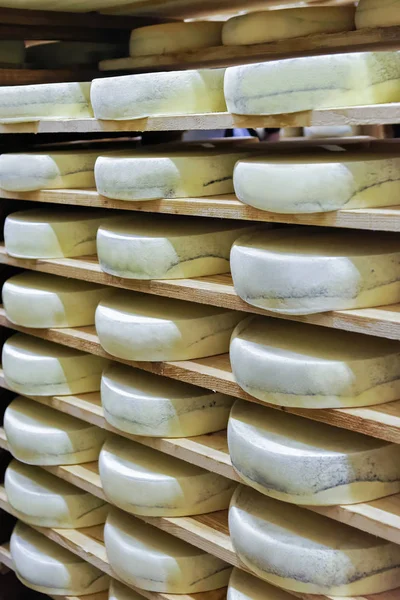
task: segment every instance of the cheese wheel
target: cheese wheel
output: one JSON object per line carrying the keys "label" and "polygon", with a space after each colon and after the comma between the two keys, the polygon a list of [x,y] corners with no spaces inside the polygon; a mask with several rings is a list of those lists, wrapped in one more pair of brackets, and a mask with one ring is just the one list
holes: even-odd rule
{"label": "cheese wheel", "polygon": [[233,399],[229,396],[213,392],[188,384],[122,365],[113,364],[103,372],[101,383],[101,399],[105,418],[110,425],[121,431],[140,436],[173,438],[197,436],[221,430],[226,427]]}
{"label": "cheese wheel", "polygon": [[382,27],[390,27],[400,25],[400,0],[359,0],[355,17],[356,29]]}
{"label": "cheese wheel", "polygon": [[256,208],[270,212],[291,214],[324,212],[341,209],[388,206],[398,204],[400,192],[400,157],[372,155],[361,155],[337,152],[333,152],[328,155],[284,157],[274,158],[254,158],[238,161],[234,171],[234,185],[236,194],[241,201]]}
{"label": "cheese wheel", "polygon": [[99,304],[96,313],[96,329],[102,347],[110,354],[118,358],[137,361],[164,361],[187,360],[220,354],[227,352],[232,331],[241,319],[241,313],[210,306],[173,299],[136,293],[120,292]]}
{"label": "cheese wheel", "polygon": [[108,506],[104,501],[45,471],[41,468],[24,464],[13,459],[6,472],[4,483],[8,501],[16,513],[18,518],[33,526],[63,528],[77,528],[94,526],[105,522],[108,510]]}
{"label": "cheese wheel", "polygon": [[294,58],[228,68],[225,77],[225,96],[229,113],[247,115],[266,115],[292,113],[317,109],[400,102],[400,52],[357,53],[328,55]]}
{"label": "cheese wheel", "polygon": [[199,277],[230,272],[230,252],[232,245],[237,238],[255,229],[240,222],[197,218],[162,215],[137,215],[128,218],[124,217],[120,222],[101,226],[97,235],[97,251],[101,269],[105,272],[118,277],[149,280],[154,279],[177,279]]}
{"label": "cheese wheel", "polygon": [[228,427],[228,444],[233,466],[244,482],[265,495],[287,502],[302,505],[334,505],[367,502],[400,492],[400,446],[357,433],[322,424],[317,426],[310,420],[257,405],[249,406],[248,402],[237,401],[232,409]]}
{"label": "cheese wheel", "polygon": [[[95,79],[92,84],[91,97],[95,118],[109,120],[125,120],[159,116],[222,112],[226,112],[226,106],[223,89],[225,69],[208,69],[204,70],[189,70],[177,72],[170,72],[150,73]],[[0,97],[0,117],[1,115],[1,95]]]}
{"label": "cheese wheel", "polygon": [[99,455],[99,469],[103,490],[110,503],[134,515],[157,517],[178,517],[202,514],[227,509],[236,485],[235,483],[219,475],[153,449],[123,438],[115,436],[107,440]]}
{"label": "cheese wheel", "polygon": [[47,406],[39,404],[21,396],[12,401],[5,411],[4,420],[4,427],[10,451],[15,458],[26,464],[44,466],[56,465],[79,464],[97,460],[102,445],[106,437],[105,431],[69,415],[60,412]]}
{"label": "cheese wheel", "polygon": [[104,538],[108,559],[115,574],[124,582],[144,590],[174,594],[192,594],[221,588],[227,585],[231,570],[230,565],[192,545],[140,521],[133,517],[112,508],[107,519],[104,531]]}
{"label": "cheese wheel", "polygon": [[112,293],[112,289],[88,282],[61,277],[54,275],[27,271],[14,276],[9,279],[4,283],[2,291],[2,298],[7,317],[11,322],[24,327],[35,328],[56,328],[86,326],[93,325],[95,320],[95,311],[99,302],[108,295]]}
{"label": "cheese wheel", "polygon": [[12,64],[15,65],[22,65],[25,61],[25,46],[23,41],[19,40],[0,40],[0,63],[4,65]]}
{"label": "cheese wheel", "polygon": [[222,23],[209,21],[195,21],[187,22],[165,23],[137,28],[132,31],[130,39],[130,56],[159,55],[170,54],[180,52],[221,45]]}
{"label": "cheese wheel", "polygon": [[29,588],[50,595],[86,595],[108,590],[109,577],[93,566],[66,549],[19,521],[12,534],[10,542],[10,552],[18,579]]}
{"label": "cheese wheel", "polygon": [[117,44],[94,42],[56,41],[58,42],[47,42],[41,43],[31,46],[26,49],[26,61],[38,68],[50,69],[67,68],[71,66],[86,65],[96,66],[100,60],[118,58],[127,54],[127,44]]}
{"label": "cheese wheel", "polygon": [[67,83],[56,83],[0,87],[0,123],[29,122],[41,120],[66,119],[81,119],[93,117],[93,111],[90,102],[90,83],[79,83],[69,82]]}
{"label": "cheese wheel", "polygon": [[400,243],[396,234],[344,230],[322,231],[318,228],[303,228],[268,231],[239,238],[231,249],[231,269],[235,290],[240,297],[251,305],[281,314],[303,315],[333,310],[380,306],[400,302]]}
{"label": "cheese wheel", "polygon": [[234,17],[225,22],[222,31],[222,40],[224,45],[245,45],[265,43],[315,34],[331,33],[354,30],[354,20],[355,10],[354,6],[338,6],[336,7],[311,7],[280,9],[280,10],[253,12]]}
{"label": "cheese wheel", "polygon": [[280,406],[315,409],[372,406],[397,400],[400,395],[400,342],[343,331],[327,329],[312,325],[251,316],[238,325],[232,336],[230,348],[230,359],[234,377],[241,388],[254,397],[264,402]]}
{"label": "cheese wheel", "polygon": [[15,334],[6,341],[3,347],[2,358],[5,379],[9,388],[18,393],[29,396],[47,396],[77,394],[98,391],[100,387],[101,376],[103,369],[109,364],[106,359],[55,343],[22,334]]}
{"label": "cheese wheel", "polygon": [[157,154],[140,156],[99,157],[95,166],[95,174],[97,190],[100,194],[109,198],[121,200],[138,201],[168,198],[180,198],[219,195],[233,192],[233,171],[236,161],[246,155],[237,153],[200,152],[188,154],[173,153],[164,155]]}
{"label": "cheese wheel", "polygon": [[96,254],[96,239],[97,231],[100,225],[111,221],[117,218],[113,212],[105,210],[68,210],[34,209],[25,211],[19,211],[6,217],[4,229],[4,237],[6,250],[9,255],[19,258],[35,259],[46,258],[64,258]]}
{"label": "cheese wheel", "polygon": [[111,579],[110,583],[108,600],[143,600],[144,597],[126,586],[117,580]]}
{"label": "cheese wheel", "polygon": [[228,584],[227,596],[227,600],[293,600],[293,596],[280,588],[271,585],[238,568],[234,568]]}
{"label": "cheese wheel", "polygon": [[297,593],[348,596],[370,595],[398,588],[400,569],[400,546],[304,509],[266,497],[246,486],[239,486],[234,494],[229,512],[229,526],[232,543],[240,561],[254,574],[272,584]]}
{"label": "cheese wheel", "polygon": [[328,138],[358,136],[362,135],[362,126],[356,126],[344,125],[342,126],[318,126],[304,127],[303,129],[304,137],[310,139]]}

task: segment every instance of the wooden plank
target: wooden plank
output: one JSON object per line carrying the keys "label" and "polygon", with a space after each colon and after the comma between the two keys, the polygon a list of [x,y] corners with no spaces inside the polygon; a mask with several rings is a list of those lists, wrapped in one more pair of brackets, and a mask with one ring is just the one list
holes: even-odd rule
{"label": "wooden plank", "polygon": [[235,65],[294,57],[345,52],[350,52],[386,50],[397,50],[400,43],[400,26],[384,28],[368,29],[327,34],[312,35],[267,43],[242,46],[222,46],[205,48],[200,50],[153,56],[128,57],[101,61],[99,65],[100,70],[109,71],[140,72],[164,70],[177,70],[189,68],[198,68]]}
{"label": "wooden plank", "polygon": [[14,570],[13,564],[9,548],[9,544],[3,544],[5,545],[0,545],[0,564],[4,565],[10,569]]}
{"label": "wooden plank", "polygon": [[0,86],[23,85],[64,82],[83,81],[88,81],[101,75],[95,66],[85,68],[79,67],[75,67],[60,69],[7,68],[0,68]]}

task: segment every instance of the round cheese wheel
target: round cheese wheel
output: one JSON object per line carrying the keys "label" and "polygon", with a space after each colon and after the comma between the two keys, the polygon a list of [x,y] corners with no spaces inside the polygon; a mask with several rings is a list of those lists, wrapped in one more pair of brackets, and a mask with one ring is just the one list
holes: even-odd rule
{"label": "round cheese wheel", "polygon": [[289,157],[281,157],[277,159],[263,158],[254,158],[238,161],[234,171],[234,185],[236,194],[241,201],[256,208],[270,212],[291,214],[324,212],[341,209],[388,206],[398,204],[400,192],[400,158],[382,155],[363,156],[339,152],[333,152],[327,156],[323,155],[312,157],[303,156]]}
{"label": "round cheese wheel", "polygon": [[12,64],[15,65],[22,65],[25,61],[25,45],[23,41],[19,40],[0,40],[0,63],[4,65]]}
{"label": "round cheese wheel", "polygon": [[101,302],[96,311],[96,329],[102,346],[110,355],[123,359],[141,361],[164,361],[187,360],[221,354],[227,352],[232,331],[241,319],[241,313],[214,307],[174,299],[129,292],[119,292],[110,298]]}
{"label": "round cheese wheel", "polygon": [[285,591],[264,581],[238,568],[234,568],[228,584],[227,596],[227,600],[293,600],[293,596]]}
{"label": "round cheese wheel", "polygon": [[229,514],[229,526],[232,543],[240,561],[254,574],[274,585],[297,593],[348,596],[370,595],[398,588],[400,569],[400,546],[301,508],[263,496],[246,486],[239,486],[233,497]]}
{"label": "round cheese wheel", "polygon": [[66,414],[23,397],[18,397],[7,407],[4,417],[4,427],[10,450],[14,457],[26,464],[44,466],[56,465],[79,464],[97,460],[102,445],[106,437],[106,431]]}
{"label": "round cheese wheel", "polygon": [[224,45],[244,45],[257,44],[321,33],[330,33],[354,30],[354,20],[355,10],[354,6],[347,6],[327,7],[313,7],[293,8],[253,12],[234,17],[225,22],[222,31],[222,40]]}
{"label": "round cheese wheel", "polygon": [[10,552],[18,579],[26,586],[36,591],[51,595],[86,595],[108,590],[109,577],[93,566],[63,547],[22,523],[18,522],[12,534],[10,544]]}
{"label": "round cheese wheel", "polygon": [[4,484],[8,501],[16,513],[18,518],[33,526],[63,528],[77,528],[94,526],[105,522],[108,510],[108,506],[104,501],[45,471],[39,467],[27,465],[14,460],[8,466],[5,476]]}
{"label": "round cheese wheel", "polygon": [[317,109],[400,102],[400,52],[357,53],[328,55],[294,58],[227,68],[225,80],[225,96],[229,113],[247,115],[266,115],[292,113]]}
{"label": "round cheese wheel", "polygon": [[98,391],[100,387],[101,376],[103,369],[109,364],[106,359],[79,351],[68,347],[22,334],[15,334],[6,341],[3,347],[2,358],[5,379],[9,388],[18,393],[30,396],[45,396],[77,394]]}
{"label": "round cheese wheel", "polygon": [[159,55],[170,54],[180,52],[221,45],[221,41],[222,23],[209,21],[195,21],[187,22],[165,23],[137,28],[132,31],[130,39],[130,56]]}
{"label": "round cheese wheel", "polygon": [[[225,69],[207,69],[203,70],[187,70],[176,72],[168,72],[150,73],[95,79],[92,84],[91,97],[95,118],[109,120],[125,120],[143,118],[154,116],[179,115],[203,113],[226,112],[226,106],[223,88]],[[0,96],[0,118],[1,116],[1,94]]]}
{"label": "round cheese wheel", "polygon": [[118,58],[126,54],[127,51],[126,44],[115,44],[96,42],[56,41],[58,42],[45,42],[31,46],[26,49],[26,61],[38,68],[50,69],[67,68],[71,66],[86,65],[96,66],[100,60]]}
{"label": "round cheese wheel", "polygon": [[400,25],[400,0],[359,0],[355,17],[355,21],[357,29],[381,27],[390,27]]}
{"label": "round cheese wheel", "polygon": [[318,126],[304,127],[303,129],[304,137],[310,139],[343,137],[358,136],[362,135],[362,126],[357,126],[343,125],[341,126]]}
{"label": "round cheese wheel", "polygon": [[230,346],[230,359],[234,377],[240,387],[252,396],[264,402],[288,407],[313,409],[370,406],[394,401],[400,397],[400,342],[344,331],[327,329],[307,324],[284,321],[262,317],[250,317],[239,324],[233,333]]}
{"label": "round cheese wheel", "polygon": [[400,240],[396,234],[345,230],[331,231],[305,227],[300,229],[286,229],[262,232],[239,238],[231,249],[231,269],[235,290],[240,297],[251,305],[281,314],[301,315],[336,310],[380,306],[400,302]]}
{"label": "round cheese wheel", "polygon": [[244,482],[264,494],[283,501],[301,505],[334,505],[367,502],[400,492],[400,446],[357,433],[322,424],[315,425],[313,421],[257,405],[239,401],[232,408],[228,428],[228,444],[233,466]]}
{"label": "round cheese wheel", "polygon": [[95,320],[95,311],[99,302],[112,292],[111,288],[105,287],[88,282],[61,277],[49,274],[27,271],[14,276],[9,279],[4,283],[2,291],[2,298],[7,317],[11,322],[21,326],[32,328],[56,328],[86,326],[93,325]]}
{"label": "round cheese wheel", "polygon": [[232,245],[237,238],[255,229],[242,223],[219,220],[174,216],[170,218],[166,215],[137,215],[123,219],[118,223],[100,226],[97,236],[97,251],[101,269],[105,272],[118,277],[149,280],[154,279],[175,279],[199,277],[230,272],[229,258]]}
{"label": "round cheese wheel", "polygon": [[117,364],[113,364],[103,372],[101,383],[101,399],[105,417],[109,424],[117,429],[134,435],[156,437],[176,438],[197,436],[221,430],[226,427],[233,400],[230,396],[209,391],[202,388]]}
{"label": "round cheese wheel", "polygon": [[67,83],[56,83],[0,87],[0,123],[29,122],[41,120],[66,119],[83,119],[93,117],[93,111],[90,102],[90,83],[81,83],[69,82]]}
{"label": "round cheese wheel", "polygon": [[132,514],[156,517],[176,517],[202,514],[227,509],[236,485],[235,483],[219,475],[153,449],[123,438],[115,436],[107,440],[99,455],[99,469],[103,490],[109,501],[114,505]]}
{"label": "round cheese wheel", "polygon": [[111,566],[116,575],[124,582],[144,590],[174,594],[192,594],[221,588],[227,585],[231,571],[231,567],[220,559],[205,552],[200,549],[169,534],[140,521],[133,517],[112,508],[107,519],[104,531],[104,539],[108,558]]}
{"label": "round cheese wheel", "polygon": [[100,225],[120,218],[113,213],[106,210],[89,211],[83,210],[32,209],[34,210],[20,211],[7,216],[4,227],[4,235],[5,247],[8,254],[18,258],[37,259],[73,257],[91,255],[96,253],[96,239],[97,231]]}
{"label": "round cheese wheel", "polygon": [[231,193],[233,192],[233,171],[236,161],[246,155],[235,153],[218,153],[212,152],[208,154],[201,153],[141,156],[119,156],[99,157],[95,166],[95,174],[97,190],[102,195],[109,198],[121,200],[138,201],[168,198],[178,198],[210,196]]}
{"label": "round cheese wheel", "polygon": [[110,583],[108,600],[143,600],[144,597],[126,586],[117,580],[111,579]]}

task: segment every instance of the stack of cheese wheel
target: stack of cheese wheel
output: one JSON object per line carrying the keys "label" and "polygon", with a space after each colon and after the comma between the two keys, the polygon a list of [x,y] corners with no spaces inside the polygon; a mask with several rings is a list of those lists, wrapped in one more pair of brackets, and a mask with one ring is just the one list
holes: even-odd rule
{"label": "stack of cheese wheel", "polygon": [[310,7],[275,10],[271,11],[253,12],[235,17],[225,22],[222,33],[222,40],[224,45],[232,46],[265,43],[315,34],[331,33],[354,30],[354,22],[355,10],[354,6],[339,6],[337,7]]}
{"label": "stack of cheese wheel", "polygon": [[208,513],[228,508],[236,483],[221,476],[143,445],[116,436],[107,440],[100,453],[99,468],[102,487],[107,498],[112,504],[132,514],[155,517],[180,517]]}
{"label": "stack of cheese wheel", "polygon": [[107,590],[109,585],[109,577],[96,568],[69,551],[19,521],[12,534],[10,544],[10,552],[18,579],[29,588],[50,595],[61,595],[76,596],[93,594]]}
{"label": "stack of cheese wheel", "polygon": [[[110,120],[123,120],[145,118],[153,116],[181,115],[203,113],[226,112],[226,106],[223,89],[225,69],[206,69],[204,70],[190,70],[174,72],[149,73],[97,79],[93,81],[91,91],[91,99],[95,117],[99,119]],[[1,94],[0,96],[0,118],[1,116]]]}
{"label": "stack of cheese wheel", "polygon": [[107,519],[104,531],[104,538],[108,559],[115,574],[125,583],[144,590],[172,594],[194,594],[221,588],[227,585],[232,568],[223,561],[163,531],[156,530],[151,526],[142,522],[131,516],[112,508]]}
{"label": "stack of cheese wheel", "polygon": [[239,486],[233,497],[229,513],[229,527],[233,546],[242,564],[255,575],[274,585],[301,594],[323,594],[331,596],[359,596],[379,593],[397,588],[400,574],[400,546],[304,509],[262,495],[246,486]]}
{"label": "stack of cheese wheel", "polygon": [[254,306],[281,314],[300,315],[336,310],[380,306],[400,302],[400,242],[398,234],[343,230],[325,230],[307,227],[260,232],[239,238],[231,249],[231,269],[235,290],[242,299]]}
{"label": "stack of cheese wheel", "polygon": [[400,446],[353,432],[322,424],[317,425],[308,419],[291,415],[256,405],[250,405],[246,402],[238,401],[233,407],[228,426],[228,447],[233,466],[245,483],[266,495],[287,502],[303,505],[334,505],[366,502],[400,492]]}
{"label": "stack of cheese wheel", "polygon": [[41,120],[64,119],[81,119],[94,117],[90,99],[91,83],[72,83],[57,83],[0,87],[0,123],[29,122]]}
{"label": "stack of cheese wheel", "polygon": [[139,214],[129,218],[123,217],[120,222],[103,225],[99,228],[97,236],[97,251],[101,269],[107,273],[120,277],[132,279],[174,279],[198,277],[230,272],[229,258],[233,242],[239,237],[255,229],[242,222],[185,217],[162,215],[143,215]]}
{"label": "stack of cheese wheel", "polygon": [[33,45],[26,49],[26,62],[37,68],[53,69],[64,68],[80,65],[89,65],[97,67],[97,63],[102,60],[117,58],[126,53],[126,44],[117,44],[94,42],[57,41],[59,42],[46,42]]}
{"label": "stack of cheese wheel", "polygon": [[13,460],[7,469],[4,483],[8,501],[19,519],[33,526],[63,528],[67,529],[94,526],[105,522],[109,506],[104,501],[81,489],[53,475],[38,467],[25,464]]}
{"label": "stack of cheese wheel", "polygon": [[27,464],[42,466],[80,464],[97,460],[102,445],[106,437],[106,432],[102,429],[51,408],[22,397],[17,397],[6,409],[4,419],[4,427],[10,451],[15,458]]}
{"label": "stack of cheese wheel", "polygon": [[295,58],[227,68],[225,79],[225,95],[228,112],[244,115],[266,115],[292,113],[317,109],[400,102],[400,52],[359,53],[327,55]]}
{"label": "stack of cheese wheel", "polygon": [[189,437],[210,433],[224,429],[227,424],[230,410],[233,403],[233,398],[225,395],[143,371],[120,365],[113,364],[103,372],[101,383],[101,399],[105,418],[110,425],[121,431],[139,436],[172,438]]}
{"label": "stack of cheese wheel", "polygon": [[36,209],[16,212],[6,217],[4,228],[5,247],[8,254],[17,258],[33,259],[64,258],[91,255],[96,253],[96,241],[97,231],[100,225],[118,220],[121,216],[106,210],[60,210],[54,209]]}
{"label": "stack of cheese wheel", "polygon": [[244,203],[259,209],[276,213],[308,213],[325,212],[344,208],[348,209],[397,205],[399,201],[400,189],[400,160],[398,156],[371,154],[356,154],[349,152],[330,152],[313,156],[300,154],[296,156],[274,158],[266,157],[254,157],[241,160],[236,164],[234,172],[234,186],[237,197]]}
{"label": "stack of cheese wheel", "polygon": [[101,376],[103,369],[109,364],[106,359],[55,343],[18,333],[10,337],[3,346],[2,361],[5,379],[9,388],[16,392],[25,395],[40,396],[67,395],[98,391],[100,387]]}
{"label": "stack of cheese wheel", "polygon": [[14,276],[7,280],[3,286],[2,293],[3,302],[7,317],[11,322],[24,327],[35,328],[56,328],[86,326],[93,325],[95,321],[95,311],[99,302],[112,293],[112,289],[84,281],[65,278],[49,274],[27,271]]}
{"label": "stack of cheese wheel", "polygon": [[293,600],[293,595],[275,586],[273,586],[250,574],[238,568],[234,568],[230,578],[227,593],[227,600]]}
{"label": "stack of cheese wheel", "polygon": [[393,401],[400,397],[400,342],[338,330],[327,329],[311,325],[261,317],[250,317],[238,325],[232,336],[230,348],[230,358],[234,377],[241,388],[254,397],[264,402],[281,406],[312,409],[372,406]]}
{"label": "stack of cheese wheel", "polygon": [[134,57],[138,56],[170,54],[185,51],[192,50],[221,45],[222,23],[209,21],[194,21],[186,22],[166,23],[137,28],[132,31],[130,39],[130,55]]}
{"label": "stack of cheese wheel", "polygon": [[221,354],[227,352],[232,331],[241,319],[241,313],[210,306],[197,304],[174,299],[127,292],[118,292],[110,298],[101,302],[96,311],[96,329],[102,347],[111,355],[122,359],[138,361],[164,361],[187,360]]}
{"label": "stack of cheese wheel", "polygon": [[400,0],[359,0],[355,17],[355,20],[357,29],[381,27],[390,27],[400,25]]}

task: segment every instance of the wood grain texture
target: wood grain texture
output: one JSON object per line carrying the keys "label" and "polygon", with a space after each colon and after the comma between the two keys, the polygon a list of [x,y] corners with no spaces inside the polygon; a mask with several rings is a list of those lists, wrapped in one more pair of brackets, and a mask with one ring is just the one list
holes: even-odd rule
{"label": "wood grain texture", "polygon": [[22,68],[6,68],[0,67],[0,86],[25,85],[49,83],[68,82],[83,82],[88,81],[101,75],[95,66],[85,68],[79,67],[75,67],[59,69],[44,69]]}

